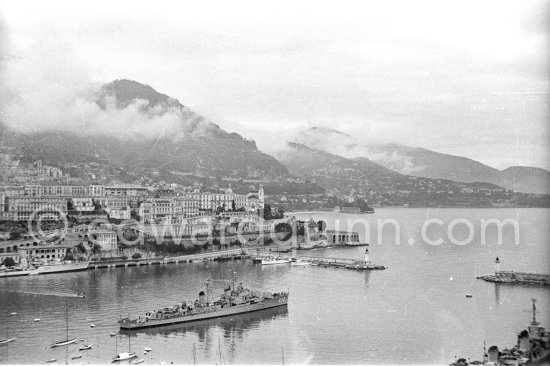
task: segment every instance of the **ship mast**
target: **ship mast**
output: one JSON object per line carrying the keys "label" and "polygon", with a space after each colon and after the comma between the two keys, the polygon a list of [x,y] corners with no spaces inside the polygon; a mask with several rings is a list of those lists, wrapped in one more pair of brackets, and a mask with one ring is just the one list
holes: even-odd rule
{"label": "ship mast", "polygon": [[68,315],[67,298],[65,304],[66,326],[66,338],[67,342],[69,340],[68,325]]}
{"label": "ship mast", "polygon": [[209,287],[210,279],[207,279],[206,282],[206,302],[208,306],[209,303]]}
{"label": "ship mast", "polygon": [[536,302],[537,300],[533,298],[532,299],[532,320],[531,324],[536,326],[540,324],[536,321]]}

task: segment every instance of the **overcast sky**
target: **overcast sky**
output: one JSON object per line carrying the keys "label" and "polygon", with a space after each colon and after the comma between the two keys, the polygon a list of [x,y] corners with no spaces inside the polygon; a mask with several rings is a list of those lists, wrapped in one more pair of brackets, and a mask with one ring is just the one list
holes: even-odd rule
{"label": "overcast sky", "polygon": [[323,2],[196,1],[180,4],[160,1],[150,2],[37,2],[0,0],[0,14],[7,32],[0,50],[8,60],[8,84],[14,89],[15,70],[21,75],[31,75],[42,67],[52,85],[67,79],[71,84],[127,78],[151,85],[157,90],[173,97],[227,129],[258,140],[260,147],[268,151],[273,131],[316,126],[331,127],[351,134],[369,143],[394,142],[472,158],[497,168],[505,168],[511,165],[529,165],[549,168],[549,6],[549,1],[373,1],[366,3],[341,1]]}

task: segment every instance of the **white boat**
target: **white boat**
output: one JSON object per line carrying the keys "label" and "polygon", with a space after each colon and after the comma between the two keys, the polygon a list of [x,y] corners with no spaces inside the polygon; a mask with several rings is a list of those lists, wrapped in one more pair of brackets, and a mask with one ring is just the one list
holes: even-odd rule
{"label": "white boat", "polygon": [[17,337],[12,337],[14,338],[9,338],[1,340],[0,341],[0,345],[3,345],[11,342],[17,339],[15,338]]}
{"label": "white boat", "polygon": [[152,348],[148,347],[146,347],[145,346],[144,351],[148,352],[152,351]]}
{"label": "white boat", "polygon": [[111,332],[110,335],[111,337],[115,337],[117,335],[113,332]]}
{"label": "white boat", "polygon": [[82,355],[80,354],[73,356],[70,358],[72,359],[75,360],[73,359],[78,359],[82,357]]}
{"label": "white boat", "polygon": [[112,362],[116,362],[120,361],[127,360],[137,357],[137,353],[133,352],[125,352],[118,354],[113,360]]}
{"label": "white boat", "polygon": [[92,323],[90,325],[91,329],[92,328],[96,327],[96,325]]}
{"label": "white boat", "polygon": [[79,346],[79,350],[88,350],[92,348],[92,344],[88,344],[90,345],[83,345]]}
{"label": "white boat", "polygon": [[146,360],[144,359],[140,359],[132,361],[132,364],[139,364],[144,362]]}
{"label": "white boat", "polygon": [[40,318],[36,318],[35,317],[34,322],[40,322],[41,319]]}
{"label": "white boat", "polygon": [[70,340],[62,341],[57,342],[52,345],[51,344],[51,348],[55,348],[56,347],[68,345],[76,342],[77,340],[78,339],[74,339]]}
{"label": "white boat", "polygon": [[89,263],[87,262],[81,262],[79,263],[67,263],[49,264],[41,266],[30,272],[34,275],[35,274],[41,274],[58,273],[63,272],[82,271],[87,270]]}
{"label": "white boat", "polygon": [[61,346],[65,346],[76,342],[77,341],[76,337],[75,339],[69,339],[68,317],[68,311],[67,302],[65,303],[66,327],[66,340],[57,342],[50,346],[52,347],[49,348],[53,348]]}
{"label": "white boat", "polygon": [[264,265],[285,264],[292,262],[290,261],[292,260],[285,258],[281,257],[277,257],[275,258],[263,258],[261,264]]}
{"label": "white boat", "polygon": [[52,358],[46,361],[48,363],[56,362],[58,360],[56,358]]}
{"label": "white boat", "polygon": [[309,265],[309,262],[302,260],[297,260],[293,262],[291,262],[291,266],[304,266]]}

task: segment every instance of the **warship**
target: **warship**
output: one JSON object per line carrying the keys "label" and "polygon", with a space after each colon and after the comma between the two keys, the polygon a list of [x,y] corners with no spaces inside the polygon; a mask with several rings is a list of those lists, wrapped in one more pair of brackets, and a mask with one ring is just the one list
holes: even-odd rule
{"label": "warship", "polygon": [[227,285],[220,297],[211,302],[209,291],[209,281],[206,282],[206,291],[199,291],[199,298],[192,303],[182,302],[172,306],[146,312],[144,316],[139,316],[136,318],[124,318],[119,320],[120,329],[125,330],[132,330],[167,325],[191,322],[246,313],[283,306],[287,306],[289,294],[288,292],[279,292],[275,293],[262,291],[257,291],[244,288],[241,282],[237,287],[233,279],[233,285]]}

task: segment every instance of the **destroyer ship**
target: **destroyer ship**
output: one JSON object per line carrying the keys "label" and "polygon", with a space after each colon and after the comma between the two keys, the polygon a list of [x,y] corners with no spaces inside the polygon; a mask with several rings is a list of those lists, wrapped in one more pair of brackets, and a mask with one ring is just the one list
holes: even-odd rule
{"label": "destroyer ship", "polygon": [[238,286],[232,285],[227,285],[219,298],[211,302],[209,299],[209,280],[206,283],[206,294],[203,290],[199,294],[199,298],[192,303],[183,302],[174,306],[146,312],[144,316],[139,316],[136,318],[124,318],[119,321],[120,329],[125,330],[130,330],[197,321],[246,313],[283,306],[287,306],[289,293],[285,292],[271,293],[273,292],[256,291],[244,288],[241,282]]}

